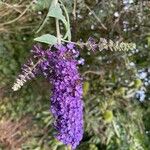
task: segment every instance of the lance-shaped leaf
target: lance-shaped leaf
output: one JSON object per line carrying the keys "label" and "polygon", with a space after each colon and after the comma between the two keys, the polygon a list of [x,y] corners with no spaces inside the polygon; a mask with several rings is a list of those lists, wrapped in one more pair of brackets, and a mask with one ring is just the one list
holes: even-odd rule
{"label": "lance-shaped leaf", "polygon": [[49,17],[53,17],[58,19],[62,21],[66,26],[67,24],[67,22],[64,16],[63,17],[63,13],[60,7],[60,5],[58,2],[56,5],[52,4],[49,10],[48,15]]}
{"label": "lance-shaped leaf", "polygon": [[54,36],[49,34],[45,34],[41,36],[34,39],[36,41],[48,44],[53,45],[57,43],[57,38]]}

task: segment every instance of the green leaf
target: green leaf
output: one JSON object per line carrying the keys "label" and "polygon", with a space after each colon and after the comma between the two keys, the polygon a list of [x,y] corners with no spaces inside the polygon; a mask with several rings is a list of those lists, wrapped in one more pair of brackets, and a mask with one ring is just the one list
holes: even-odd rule
{"label": "green leaf", "polygon": [[47,16],[49,17],[53,17],[58,19],[62,21],[65,25],[66,26],[67,26],[67,22],[64,16],[63,17],[63,13],[60,7],[60,5],[58,2],[56,5],[52,4],[50,8]]}
{"label": "green leaf", "polygon": [[68,12],[66,8],[62,2],[61,3],[61,4],[63,8],[64,12],[66,16],[67,21],[65,25],[66,30],[66,34],[65,34],[63,39],[66,39],[68,36],[68,40],[71,40],[71,36],[70,25],[70,21]]}
{"label": "green leaf", "polygon": [[49,8],[50,4],[51,4],[52,0],[38,0],[37,3],[33,3],[32,5],[32,9],[35,11],[41,11],[45,9]]}
{"label": "green leaf", "polygon": [[53,45],[57,43],[57,38],[54,36],[49,34],[45,34],[41,36],[34,39],[36,41],[48,44]]}

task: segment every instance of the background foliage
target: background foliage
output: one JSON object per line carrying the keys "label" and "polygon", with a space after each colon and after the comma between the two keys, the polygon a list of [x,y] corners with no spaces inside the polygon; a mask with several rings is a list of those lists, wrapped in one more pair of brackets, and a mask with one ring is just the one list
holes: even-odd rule
{"label": "background foliage", "polygon": [[[137,48],[128,52],[104,50],[91,53],[88,49],[84,48],[80,51],[85,60],[85,65],[79,69],[84,79],[84,109],[85,131],[83,140],[77,149],[88,150],[150,150],[150,109],[149,105],[150,95],[150,30],[150,1],[126,0],[76,0],[78,1],[63,0],[71,19],[72,41],[79,41],[81,38],[84,42],[91,36],[97,39],[103,38],[110,39],[114,41],[132,42],[136,43]],[[28,83],[18,92],[13,92],[11,88],[16,76],[19,72],[21,66],[29,56],[29,52],[34,42],[33,39],[39,35],[49,33],[55,35],[55,25],[53,19],[48,19],[43,29],[38,33],[36,33],[46,16],[51,0],[38,0],[36,4],[28,0],[1,0],[0,3],[0,90],[0,149],[17,150],[15,149],[32,150],[66,150],[67,148],[55,139],[53,137],[52,123],[53,119],[49,111],[50,105],[49,98],[50,94],[49,87],[50,87],[44,79],[39,78]],[[65,32],[62,24],[61,33]]]}

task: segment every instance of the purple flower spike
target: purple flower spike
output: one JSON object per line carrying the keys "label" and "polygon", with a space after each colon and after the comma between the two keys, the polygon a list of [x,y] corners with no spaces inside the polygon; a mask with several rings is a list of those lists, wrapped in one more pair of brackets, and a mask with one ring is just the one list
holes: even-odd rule
{"label": "purple flower spike", "polygon": [[80,76],[78,72],[77,67],[78,62],[76,61],[74,56],[77,54],[72,51],[74,50],[72,45],[67,45],[67,51],[64,51],[64,47],[61,48],[63,49],[59,49],[55,52],[60,54],[62,55],[55,55],[51,58],[56,58],[54,59],[53,70],[53,75],[52,84],[53,84],[51,100],[51,110],[56,119],[55,123],[54,124],[55,127],[58,132],[56,136],[56,138],[64,143],[64,144],[73,146],[72,147],[74,150],[81,140],[83,135],[83,106],[81,98],[82,98],[82,84]]}
{"label": "purple flower spike", "polygon": [[[52,84],[51,106],[51,111],[53,115],[55,118],[54,127],[57,131],[56,138],[64,143],[64,144],[69,145],[74,149],[76,148],[79,143],[82,139],[83,135],[83,104],[81,98],[82,100],[82,79],[80,78],[80,74],[79,74],[77,65],[79,64],[78,60],[76,60],[76,58],[79,54],[79,52],[75,49],[73,44],[69,44],[65,45],[57,45],[55,46],[56,50],[54,51],[48,51],[44,52],[45,58],[45,59],[41,64],[41,71],[44,75]],[[35,55],[40,57],[43,52],[38,52],[34,54],[37,54]],[[83,63],[83,60],[81,59],[81,63]]]}

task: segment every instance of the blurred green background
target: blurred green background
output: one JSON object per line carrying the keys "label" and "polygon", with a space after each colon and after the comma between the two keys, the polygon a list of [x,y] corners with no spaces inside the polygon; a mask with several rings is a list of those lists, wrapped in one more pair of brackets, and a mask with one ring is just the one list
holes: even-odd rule
{"label": "blurred green background", "polygon": [[[114,41],[133,42],[137,45],[136,49],[126,52],[105,50],[94,53],[91,53],[85,48],[81,50],[81,55],[85,60],[85,65],[79,68],[84,80],[83,91],[84,89],[84,137],[77,149],[80,150],[150,150],[150,75],[150,2],[147,0],[143,1],[139,0],[74,0],[63,0],[64,3],[70,16],[72,36],[72,41],[79,41],[81,38],[84,42],[91,36],[95,38],[98,42],[100,38],[110,39]],[[39,0],[35,3],[31,4],[30,0],[1,0],[0,3],[0,150],[67,150],[67,147],[53,138],[53,130],[52,126],[53,118],[50,112],[50,85],[42,78],[35,79],[27,83],[18,92],[13,92],[11,88],[16,78],[20,71],[21,65],[25,63],[30,56],[30,51],[34,43],[33,39],[38,36],[47,33],[55,34],[55,25],[53,19],[49,19],[42,30],[37,34],[36,32],[44,19],[48,10],[51,0]],[[60,31],[63,32],[63,25]]]}

